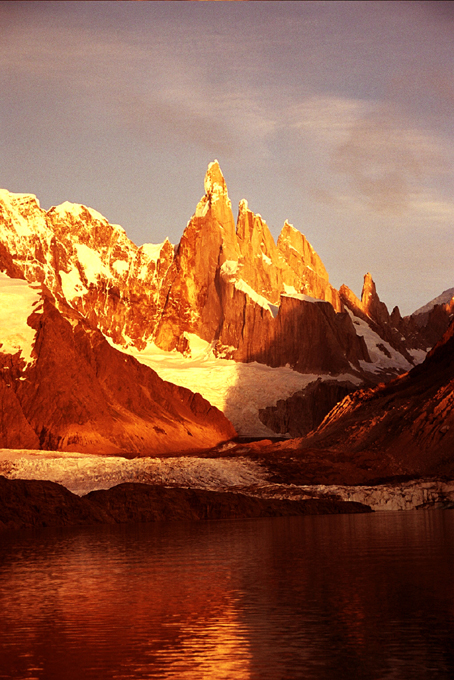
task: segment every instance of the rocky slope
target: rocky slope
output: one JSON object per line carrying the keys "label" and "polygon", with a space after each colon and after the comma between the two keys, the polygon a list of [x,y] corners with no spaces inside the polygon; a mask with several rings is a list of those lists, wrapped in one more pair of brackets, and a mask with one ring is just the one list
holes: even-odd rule
{"label": "rocky slope", "polygon": [[296,483],[358,484],[386,478],[428,476],[453,478],[454,471],[454,320],[440,342],[431,350],[423,363],[385,385],[357,391],[347,396],[333,408],[318,428],[306,438],[268,447],[267,455],[281,459],[285,454],[289,467],[294,467]]}
{"label": "rocky slope", "polygon": [[[52,295],[44,289],[38,296],[39,302],[28,317],[26,309],[15,307],[15,319],[18,329],[21,313],[26,313],[21,325],[33,331],[28,361],[21,356],[27,351],[23,342],[20,350],[6,346],[0,347],[0,395],[2,407],[0,414],[0,447],[37,448],[100,453],[144,454],[209,448],[235,436],[235,431],[227,419],[198,394],[163,381],[154,371],[110,346],[100,331],[90,326],[86,319],[70,307],[64,314],[56,308]],[[9,297],[0,291],[0,302]]]}

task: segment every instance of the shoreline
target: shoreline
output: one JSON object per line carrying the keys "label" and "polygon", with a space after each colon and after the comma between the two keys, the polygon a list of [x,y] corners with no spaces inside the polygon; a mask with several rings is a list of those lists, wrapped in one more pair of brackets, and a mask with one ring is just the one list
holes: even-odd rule
{"label": "shoreline", "polygon": [[169,487],[139,483],[124,483],[105,490],[93,491],[83,496],[73,494],[64,487],[52,481],[11,479],[0,476],[0,531],[14,531],[35,528],[85,526],[177,521],[197,521],[227,519],[242,519],[314,515],[372,513],[369,507],[356,502],[347,502],[332,498],[299,500],[259,498],[240,493]]}
{"label": "shoreline", "polygon": [[376,511],[405,511],[417,509],[454,508],[454,480],[433,477],[387,480],[358,484],[325,484],[293,482],[291,474],[285,479],[276,479],[276,475],[267,466],[267,457],[248,456],[249,450],[242,446],[232,454],[229,448],[215,451],[213,457],[204,452],[198,455],[144,457],[129,459],[117,456],[97,456],[92,454],[51,451],[0,449],[0,473],[5,479],[54,482],[82,499],[92,492],[106,491],[123,484],[143,484],[154,487],[211,493],[240,495],[263,503],[282,502],[330,501],[359,503]]}

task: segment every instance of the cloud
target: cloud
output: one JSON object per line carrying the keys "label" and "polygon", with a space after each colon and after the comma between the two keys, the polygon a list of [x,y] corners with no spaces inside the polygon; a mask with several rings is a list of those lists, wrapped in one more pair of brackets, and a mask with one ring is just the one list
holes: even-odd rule
{"label": "cloud", "polygon": [[395,102],[378,102],[345,97],[324,95],[309,97],[288,109],[289,126],[303,138],[306,149],[310,148],[323,169],[318,171],[318,178],[325,176],[324,184],[319,183],[312,190],[313,197],[322,202],[333,206],[346,204],[349,200],[352,205],[357,203],[376,212],[396,215],[416,207],[414,196],[421,192],[425,196],[431,186],[433,195],[439,195],[436,185],[450,173],[448,144],[443,133],[418,123],[414,116]]}
{"label": "cloud", "polygon": [[[19,100],[23,94],[46,93],[49,107],[54,106],[53,97],[57,98],[62,111],[78,113],[71,119],[94,122],[97,117],[101,126],[110,125],[125,130],[142,140],[175,143],[193,144],[210,153],[229,155],[253,144],[261,144],[276,128],[273,117],[263,104],[258,89],[250,83],[255,74],[256,58],[246,62],[240,76],[237,61],[242,50],[240,45],[235,51],[225,36],[216,36],[216,51],[211,55],[208,36],[203,42],[189,37],[176,26],[170,35],[167,24],[141,36],[130,29],[113,33],[106,30],[91,31],[87,26],[69,25],[55,25],[13,26],[0,50],[0,66],[3,73],[10,73],[8,88],[11,101],[17,96]],[[220,53],[224,57],[223,70],[219,68]]]}
{"label": "cloud", "polygon": [[408,208],[411,195],[424,186],[425,182],[447,171],[447,161],[440,140],[431,132],[411,127],[388,106],[384,105],[355,121],[351,126],[348,139],[337,147],[333,154],[333,168],[347,177],[351,186],[374,210],[396,213]]}
{"label": "cloud", "polygon": [[454,223],[454,200],[444,199],[432,192],[427,191],[412,195],[409,199],[409,208],[418,220],[429,225],[434,229],[448,230],[452,234],[452,227]]}
{"label": "cloud", "polygon": [[351,130],[358,120],[371,109],[371,105],[366,102],[357,99],[325,95],[314,95],[306,98],[302,101],[287,108],[287,114],[288,124],[310,140],[313,140],[330,148],[347,140]]}

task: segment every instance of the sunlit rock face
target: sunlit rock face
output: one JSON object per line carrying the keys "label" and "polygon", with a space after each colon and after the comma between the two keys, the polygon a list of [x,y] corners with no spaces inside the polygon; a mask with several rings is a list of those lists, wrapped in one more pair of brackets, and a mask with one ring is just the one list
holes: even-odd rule
{"label": "sunlit rock face", "polygon": [[191,355],[190,337],[194,335],[211,344],[213,355],[243,362],[257,361],[275,367],[288,365],[300,372],[311,371],[336,375],[348,371],[372,383],[388,379],[412,367],[447,328],[454,303],[435,304],[427,313],[402,319],[397,308],[390,314],[378,296],[372,277],[367,273],[360,301],[345,285],[338,291],[332,287],[321,259],[304,235],[286,221],[276,243],[264,219],[250,210],[246,200],[241,200],[236,222],[225,180],[217,161],[209,164],[204,183],[205,191],[176,248],[167,240],[159,245],[135,246],[118,225],[112,225],[94,209],[68,202],[44,212],[34,196],[0,191],[0,270],[12,277],[46,285],[61,313],[70,307],[120,347],[142,349],[154,342],[160,349]]}
{"label": "sunlit rock face", "polygon": [[111,225],[100,213],[81,205],[65,203],[46,212],[40,208],[36,196],[13,194],[2,190],[0,194],[0,218],[2,226],[0,253],[0,269],[12,277],[25,278],[29,283],[42,282],[53,294],[58,305],[66,302],[116,342],[123,344],[131,340],[139,346],[147,342],[161,310],[167,291],[162,289],[166,273],[174,257],[173,247],[167,240],[159,246],[144,245],[139,248],[128,239],[123,229],[117,225]]}
{"label": "sunlit rock face", "polygon": [[328,274],[320,258],[304,235],[286,221],[278,238],[277,246],[295,277],[286,278],[284,282],[284,292],[288,293],[292,286],[298,292],[308,295],[312,297],[330,302],[336,312],[342,312],[343,308],[338,291],[329,284]]}
{"label": "sunlit rock face", "polygon": [[44,291],[41,305],[27,317],[27,323],[35,333],[29,360],[24,361],[20,338],[15,352],[0,352],[0,360],[3,368],[0,379],[0,394],[2,398],[0,429],[0,446],[12,448],[36,448],[109,454],[131,454],[140,455],[198,450],[208,448],[235,436],[235,430],[223,414],[197,394],[161,380],[154,371],[110,346],[101,332],[92,326],[76,311],[67,306],[65,314],[58,310],[50,293]]}
{"label": "sunlit rock face", "polygon": [[220,296],[220,269],[226,260],[238,261],[239,253],[232,210],[224,179],[217,163],[213,163],[209,167],[205,180],[206,193],[197,206],[196,211],[184,232],[168,275],[166,283],[168,290],[167,297],[157,329],[155,340],[158,346],[166,350],[177,349],[184,352],[187,348],[185,341],[185,333],[194,333],[209,343],[216,338],[223,313]]}

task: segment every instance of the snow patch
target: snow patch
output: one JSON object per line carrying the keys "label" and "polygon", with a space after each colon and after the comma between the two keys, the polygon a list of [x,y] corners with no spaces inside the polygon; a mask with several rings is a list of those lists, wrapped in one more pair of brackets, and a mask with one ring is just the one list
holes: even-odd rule
{"label": "snow patch", "polygon": [[423,362],[427,355],[427,351],[420,349],[412,349],[408,350],[409,354],[413,357],[415,365],[419,364]]}
{"label": "snow patch", "polygon": [[297,292],[290,294],[281,294],[281,297],[288,297],[296,299],[310,303],[318,303],[322,302],[328,304],[325,300],[323,300],[309,296],[305,294],[301,293],[295,293]]}
{"label": "snow patch", "polygon": [[162,249],[169,239],[166,239],[165,241],[159,244],[143,244],[141,247],[142,252],[151,260],[157,262],[160,257]]}
{"label": "snow patch", "polygon": [[[397,369],[403,372],[410,370],[413,366],[401,353],[396,350],[371,329],[367,323],[354,315],[347,307],[347,312],[349,313],[356,328],[357,335],[364,338],[372,364],[364,361],[359,362],[363,370],[375,373],[379,373],[383,370],[390,369]],[[381,347],[385,348],[389,356],[385,353]]]}
{"label": "snow patch", "polygon": [[268,265],[272,265],[272,260],[267,256],[263,253],[261,253],[262,260]]}
{"label": "snow patch", "polygon": [[222,265],[220,269],[221,274],[223,278],[232,283],[236,278],[239,268],[239,261],[226,260]]}
{"label": "snow patch", "polygon": [[50,209],[52,210],[63,219],[69,215],[75,219],[80,219],[82,212],[88,212],[91,217],[95,220],[103,222],[107,222],[107,219],[100,213],[93,208],[89,208],[81,204],[73,203],[66,201],[61,204]]}
{"label": "snow patch", "polygon": [[21,356],[27,363],[31,363],[31,352],[35,341],[36,331],[28,325],[27,320],[33,312],[40,312],[42,307],[42,300],[38,286],[33,287],[23,280],[9,278],[5,273],[0,273],[0,351],[5,353],[14,354],[21,350]]}
{"label": "snow patch", "polygon": [[130,263],[126,261],[122,260],[116,260],[111,265],[114,270],[120,275],[125,273],[130,270],[129,269]]}
{"label": "snow patch", "polygon": [[78,243],[74,245],[77,252],[78,259],[84,270],[89,283],[96,283],[98,278],[102,275],[108,279],[110,275],[109,269],[104,264],[100,256],[96,251],[84,244]]}
{"label": "snow patch", "polygon": [[[194,335],[189,335],[192,357],[185,357],[177,352],[164,352],[151,343],[142,352],[132,347],[118,347],[157,372],[161,378],[199,393],[212,404],[221,410],[233,424],[239,434],[243,436],[267,437],[276,435],[260,421],[258,415],[259,409],[277,404],[278,399],[286,399],[319,378],[333,380],[331,375],[300,374],[289,367],[272,368],[256,362],[248,363],[239,363],[214,356],[210,345]],[[335,377],[338,381],[349,380],[359,385],[362,380],[349,374]]]}
{"label": "snow patch", "polygon": [[294,286],[292,285],[288,285],[284,283],[284,291],[286,295],[291,297],[296,295],[298,294]]}
{"label": "snow patch", "polygon": [[192,359],[209,357],[212,353],[212,345],[195,334],[194,333],[184,332],[184,336],[188,342],[190,350],[191,355]]}
{"label": "snow patch", "polygon": [[75,267],[67,273],[63,271],[60,271],[60,275],[63,293],[67,301],[70,301],[79,296],[83,295],[87,290],[81,281],[79,271]]}
{"label": "snow patch", "polygon": [[243,292],[257,304],[267,311],[275,318],[279,310],[279,307],[273,304],[265,298],[254,291],[246,282],[241,279],[235,280],[235,288]]}

